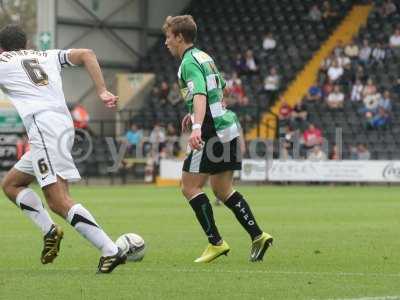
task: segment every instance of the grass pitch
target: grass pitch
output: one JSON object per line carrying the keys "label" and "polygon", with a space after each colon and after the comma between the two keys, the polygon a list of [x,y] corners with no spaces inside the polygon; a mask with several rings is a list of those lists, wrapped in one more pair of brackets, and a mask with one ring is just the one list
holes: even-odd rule
{"label": "grass pitch", "polygon": [[194,264],[193,260],[202,252],[207,243],[190,207],[185,203],[177,188],[158,188],[150,186],[110,187],[79,187],[71,187],[74,198],[86,206],[94,215],[102,227],[115,239],[122,233],[133,232],[143,235],[148,247],[144,260],[139,263],[129,263],[118,268],[110,275],[95,275],[99,253],[74,231],[71,227],[58,217],[53,217],[64,228],[65,234],[60,255],[52,265],[41,265],[39,260],[42,242],[39,230],[12,204],[0,195],[0,299],[231,299],[269,299],[273,300],[306,299],[347,299],[373,297],[377,299],[400,299],[400,189],[395,187],[243,187],[238,189],[246,196],[260,225],[275,237],[275,243],[268,253],[263,263],[248,263],[250,240],[229,210],[223,207],[214,207],[214,214],[221,233],[232,248],[228,257],[222,257],[210,264]]}

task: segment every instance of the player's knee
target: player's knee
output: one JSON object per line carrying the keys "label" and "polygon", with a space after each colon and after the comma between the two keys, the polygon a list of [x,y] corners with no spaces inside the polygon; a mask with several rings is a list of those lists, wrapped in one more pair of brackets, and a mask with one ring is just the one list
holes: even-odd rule
{"label": "player's knee", "polygon": [[218,189],[214,188],[212,189],[213,191],[213,193],[217,199],[222,200],[220,201],[224,200],[224,196],[223,193],[221,193]]}
{"label": "player's knee", "polygon": [[182,184],[181,191],[183,195],[184,195],[186,199],[190,200],[194,195],[198,194],[201,190],[202,189],[193,186]]}
{"label": "player's knee", "polygon": [[190,192],[188,187],[182,184],[181,189],[182,194],[186,197],[184,198],[188,198],[189,192]]}
{"label": "player's knee", "polygon": [[229,196],[232,192],[232,188],[213,187],[212,187],[213,192],[216,198],[222,201],[226,201]]}
{"label": "player's knee", "polygon": [[182,194],[186,197],[187,194],[189,190],[189,185],[186,181],[186,180],[183,179],[181,183],[181,190]]}
{"label": "player's knee", "polygon": [[217,189],[213,189],[213,192],[216,198],[222,201],[224,201],[226,197],[226,193],[221,191]]}

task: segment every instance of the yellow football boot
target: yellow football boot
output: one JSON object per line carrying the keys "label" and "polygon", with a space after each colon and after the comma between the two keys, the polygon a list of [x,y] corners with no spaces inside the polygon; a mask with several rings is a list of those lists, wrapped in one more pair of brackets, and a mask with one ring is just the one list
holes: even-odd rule
{"label": "yellow football boot", "polygon": [[195,260],[194,262],[199,263],[208,263],[214,260],[220,256],[223,255],[227,255],[227,254],[230,250],[230,248],[228,244],[224,241],[223,241],[221,245],[215,245],[209,244],[205,250],[200,257]]}
{"label": "yellow football boot", "polygon": [[258,261],[262,261],[265,253],[270,246],[272,246],[273,241],[273,237],[267,233],[263,232],[263,233],[259,238],[255,239],[252,243],[250,255],[250,259],[249,260],[253,262]]}

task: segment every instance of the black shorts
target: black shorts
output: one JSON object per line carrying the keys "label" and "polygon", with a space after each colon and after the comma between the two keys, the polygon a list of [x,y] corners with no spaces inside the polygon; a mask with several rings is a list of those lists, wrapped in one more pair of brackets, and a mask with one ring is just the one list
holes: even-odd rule
{"label": "black shorts", "polygon": [[229,142],[225,143],[221,143],[217,136],[206,140],[202,150],[192,150],[184,161],[183,170],[190,173],[198,173],[215,174],[227,171],[241,170],[241,162],[242,158],[241,155],[239,138],[236,138]]}

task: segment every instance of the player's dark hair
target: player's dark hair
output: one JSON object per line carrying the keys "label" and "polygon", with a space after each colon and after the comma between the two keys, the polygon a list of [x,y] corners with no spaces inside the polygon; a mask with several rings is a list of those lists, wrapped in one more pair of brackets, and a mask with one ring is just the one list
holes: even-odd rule
{"label": "player's dark hair", "polygon": [[16,25],[6,25],[0,32],[0,47],[5,51],[13,51],[18,50],[25,49],[27,44],[27,38],[26,34],[20,26]]}
{"label": "player's dark hair", "polygon": [[196,39],[197,35],[197,26],[192,16],[190,15],[182,15],[178,16],[168,16],[164,23],[163,28],[164,34],[169,28],[175,36],[182,34],[183,38],[186,43],[194,43]]}

